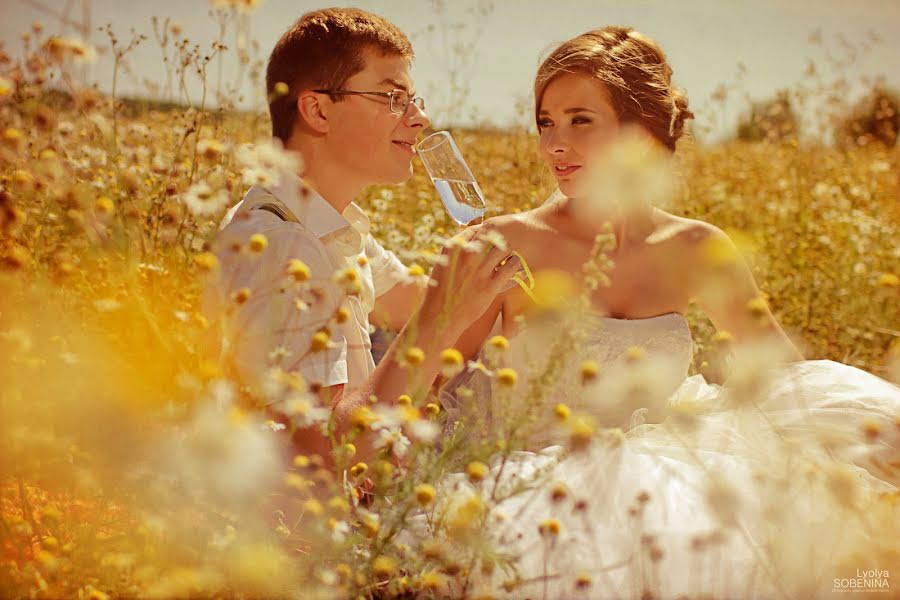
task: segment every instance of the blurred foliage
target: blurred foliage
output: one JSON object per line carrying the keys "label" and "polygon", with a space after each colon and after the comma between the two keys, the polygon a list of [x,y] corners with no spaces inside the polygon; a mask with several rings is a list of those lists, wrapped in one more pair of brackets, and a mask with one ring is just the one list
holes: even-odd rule
{"label": "blurred foliage", "polygon": [[780,91],[772,100],[753,102],[748,113],[740,117],[737,127],[736,135],[738,140],[754,142],[763,141],[776,141],[789,140],[798,136],[798,120],[793,109],[790,97],[787,91]]}
{"label": "blurred foliage", "polygon": [[888,148],[892,148],[896,145],[900,128],[900,95],[897,91],[880,86],[876,86],[872,91],[860,99],[856,105],[839,125],[836,137],[838,142],[844,145],[852,145],[863,146],[874,143],[879,143]]}
{"label": "blurred foliage", "polygon": [[[390,446],[373,465],[355,464],[351,447],[337,446],[348,479],[340,480],[314,457],[292,458],[282,439],[283,424],[242,408],[237,387],[203,351],[208,322],[200,311],[202,277],[215,269],[208,252],[225,208],[239,201],[248,184],[265,180],[267,123],[263,113],[240,112],[228,103],[228,86],[214,93],[222,107],[210,110],[203,99],[178,103],[125,100],[78,86],[70,67],[93,53],[79,41],[48,36],[37,25],[26,37],[26,60],[16,64],[4,54],[0,74],[0,356],[0,589],[20,597],[199,596],[391,597],[422,590],[435,596],[470,594],[468,570],[504,564],[483,541],[486,512],[479,498],[448,496],[435,503],[427,539],[403,542],[411,514],[428,502],[439,479],[453,467],[466,464],[469,480],[480,481],[492,454],[516,450],[502,427],[489,443],[467,447],[452,437],[441,448],[413,439],[405,470],[398,469]],[[793,105],[786,95],[753,108],[741,140],[704,148],[685,139],[677,155],[681,191],[668,210],[719,225],[741,248],[777,317],[812,357],[831,358],[886,375],[889,362],[899,354],[900,151],[890,143],[833,148],[797,142]],[[553,182],[529,131],[453,130],[453,134],[488,198],[489,216],[534,208],[553,192]],[[436,239],[456,232],[420,163],[403,186],[368,188],[359,200],[372,216],[373,235],[411,264],[437,249]],[[168,65],[168,91],[191,72],[205,78],[210,56],[196,50],[178,25],[155,23]],[[896,139],[896,95],[885,95],[854,121],[853,135],[880,138],[892,122]],[[398,429],[444,422],[431,397],[379,417]],[[699,371],[714,352],[713,327],[700,313],[690,314]],[[107,30],[118,71],[140,37],[123,44]],[[250,44],[239,52],[248,77],[262,87]],[[573,419],[570,443],[593,435],[593,428]],[[243,22],[222,11],[216,17],[230,33]]]}

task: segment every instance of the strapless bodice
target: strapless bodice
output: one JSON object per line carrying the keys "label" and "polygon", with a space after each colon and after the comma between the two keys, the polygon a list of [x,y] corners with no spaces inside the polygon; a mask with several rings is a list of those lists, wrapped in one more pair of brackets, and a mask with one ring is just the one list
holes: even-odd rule
{"label": "strapless bodice", "polygon": [[[542,406],[528,412],[533,416],[531,443],[538,446],[559,442],[560,433],[553,407],[558,403],[565,403],[574,415],[590,418],[597,426],[630,428],[645,422],[657,422],[665,418],[669,397],[687,377],[693,355],[693,343],[690,329],[684,315],[672,312],[648,318],[632,319],[611,318],[591,313],[583,315],[571,326],[577,330],[566,348],[566,336],[560,332],[560,325],[529,326],[511,340],[506,363],[519,374],[520,386],[544,386]],[[518,396],[536,398],[536,394],[520,389]]]}
{"label": "strapless bodice", "polygon": [[587,316],[592,325],[586,326],[584,344],[585,354],[602,368],[628,358],[630,350],[639,349],[646,359],[664,358],[685,377],[690,367],[693,356],[693,343],[690,329],[684,316],[680,313],[673,312],[647,318],[625,319],[606,317],[593,314]]}

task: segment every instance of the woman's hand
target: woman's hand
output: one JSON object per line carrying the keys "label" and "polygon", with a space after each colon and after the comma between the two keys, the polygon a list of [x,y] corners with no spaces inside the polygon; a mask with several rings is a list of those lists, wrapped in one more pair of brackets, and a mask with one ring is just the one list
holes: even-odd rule
{"label": "woman's hand", "polygon": [[486,311],[497,296],[516,285],[512,277],[523,269],[521,261],[503,248],[483,239],[484,225],[467,228],[462,234],[447,242],[438,262],[432,270],[431,277],[433,283],[429,284],[420,313],[421,318],[432,319],[445,323],[447,327],[459,335]]}

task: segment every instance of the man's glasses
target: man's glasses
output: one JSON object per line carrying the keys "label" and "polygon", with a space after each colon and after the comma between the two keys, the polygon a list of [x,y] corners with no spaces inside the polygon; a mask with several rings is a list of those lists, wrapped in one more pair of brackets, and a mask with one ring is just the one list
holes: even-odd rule
{"label": "man's glasses", "polygon": [[410,104],[415,104],[419,110],[424,111],[425,107],[425,102],[423,98],[419,97],[412,98],[406,90],[395,89],[390,92],[369,91],[331,90],[317,89],[319,90],[311,90],[316,93],[321,93],[333,95],[372,95],[386,97],[390,98],[390,110],[394,113],[402,115],[406,114]]}

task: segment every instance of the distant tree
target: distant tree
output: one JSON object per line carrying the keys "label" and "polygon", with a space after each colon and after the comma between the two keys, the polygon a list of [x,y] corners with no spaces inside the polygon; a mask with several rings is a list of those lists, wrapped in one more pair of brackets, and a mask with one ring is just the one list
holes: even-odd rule
{"label": "distant tree", "polygon": [[755,102],[751,106],[750,110],[739,118],[736,134],[738,139],[748,141],[775,141],[791,139],[797,137],[798,127],[798,121],[792,105],[789,93],[785,90],[780,90],[773,99]]}
{"label": "distant tree", "polygon": [[880,143],[891,149],[896,145],[900,128],[900,92],[882,86],[876,85],[869,93],[857,102],[837,124],[835,132],[835,139],[841,146],[861,146],[873,143]]}

